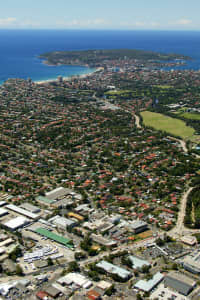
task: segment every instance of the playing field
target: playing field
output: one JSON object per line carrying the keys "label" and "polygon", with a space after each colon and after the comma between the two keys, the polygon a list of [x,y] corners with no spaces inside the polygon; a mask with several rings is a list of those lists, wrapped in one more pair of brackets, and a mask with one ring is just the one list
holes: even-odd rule
{"label": "playing field", "polygon": [[180,116],[186,118],[187,119],[196,120],[200,120],[200,114],[198,113],[186,113],[188,112],[180,114]]}
{"label": "playing field", "polygon": [[143,118],[144,125],[153,127],[154,128],[158,130],[161,130],[174,135],[179,136],[183,139],[186,140],[190,140],[194,138],[194,134],[195,130],[193,128],[186,126],[185,122],[181,120],[174,118],[169,117],[158,113],[148,112],[150,111],[145,111],[140,114]]}

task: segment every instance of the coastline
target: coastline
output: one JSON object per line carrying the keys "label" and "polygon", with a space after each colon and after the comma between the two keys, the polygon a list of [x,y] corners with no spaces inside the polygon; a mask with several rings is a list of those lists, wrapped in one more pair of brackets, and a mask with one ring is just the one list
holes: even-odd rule
{"label": "coastline", "polygon": [[[79,75],[79,74],[74,75],[65,77],[62,77],[63,81],[69,81],[74,78],[82,78],[82,79],[92,75],[93,74],[100,71],[101,69],[102,71],[102,67],[98,67],[100,68],[96,68],[94,71],[87,73]],[[51,79],[41,80],[33,81],[34,83],[40,85],[38,84],[43,84],[57,81],[57,78],[53,78],[55,79]]]}

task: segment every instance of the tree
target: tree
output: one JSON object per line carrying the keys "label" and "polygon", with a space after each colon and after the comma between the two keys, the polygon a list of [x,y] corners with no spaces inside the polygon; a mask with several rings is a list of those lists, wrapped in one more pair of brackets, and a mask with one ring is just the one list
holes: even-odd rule
{"label": "tree", "polygon": [[48,266],[52,266],[53,264],[53,262],[51,258],[49,256],[47,259]]}
{"label": "tree", "polygon": [[20,265],[18,263],[16,266],[16,274],[19,276],[25,275],[23,273],[23,271]]}
{"label": "tree", "polygon": [[69,263],[68,268],[68,272],[76,272],[80,271],[80,269],[78,263],[75,261],[73,261]]}

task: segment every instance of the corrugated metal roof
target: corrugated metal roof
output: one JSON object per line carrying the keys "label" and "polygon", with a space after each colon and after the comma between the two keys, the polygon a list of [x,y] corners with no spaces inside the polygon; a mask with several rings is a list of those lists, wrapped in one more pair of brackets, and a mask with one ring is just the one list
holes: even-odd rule
{"label": "corrugated metal roof", "polygon": [[159,272],[157,273],[153,276],[153,278],[148,281],[144,280],[141,280],[136,283],[134,287],[138,289],[142,290],[146,292],[150,292],[164,277],[164,275]]}
{"label": "corrugated metal roof", "polygon": [[37,233],[50,239],[55,241],[68,247],[70,248],[74,247],[70,244],[70,240],[64,237],[51,232],[51,231],[48,230],[43,228],[38,228],[34,231]]}
{"label": "corrugated metal roof", "polygon": [[112,264],[106,261],[103,260],[97,264],[97,267],[101,268],[108,272],[109,273],[113,274],[117,274],[120,277],[125,279],[130,276],[131,276],[131,273],[125,269]]}

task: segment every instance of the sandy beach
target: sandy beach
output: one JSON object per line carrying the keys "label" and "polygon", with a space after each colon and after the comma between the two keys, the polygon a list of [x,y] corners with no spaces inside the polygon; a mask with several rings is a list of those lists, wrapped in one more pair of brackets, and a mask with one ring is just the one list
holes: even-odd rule
{"label": "sandy beach", "polygon": [[[63,81],[70,81],[71,79],[78,78],[82,78],[82,79],[92,75],[93,74],[102,70],[104,68],[100,67],[98,68],[92,72],[86,74],[78,75],[79,74],[67,77],[62,77]],[[35,84],[43,84],[51,82],[54,82],[58,80],[58,78],[54,78],[56,79],[50,79],[38,81],[34,81]]]}

